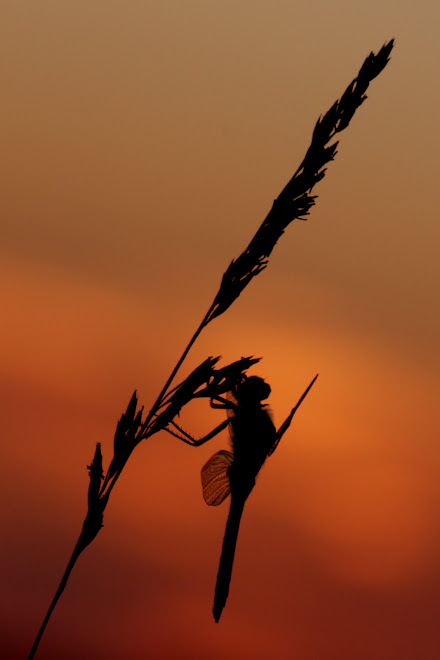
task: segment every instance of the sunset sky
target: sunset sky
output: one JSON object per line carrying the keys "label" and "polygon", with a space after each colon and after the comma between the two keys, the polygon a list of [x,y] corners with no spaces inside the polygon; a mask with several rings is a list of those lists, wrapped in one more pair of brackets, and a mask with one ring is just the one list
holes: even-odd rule
{"label": "sunset sky", "polygon": [[[212,618],[212,599],[228,505],[208,509],[201,496],[200,468],[215,451],[229,446],[226,433],[197,450],[161,433],[137,447],[112,495],[101,533],[80,559],[45,634],[36,658],[130,660],[434,660],[440,656],[440,346],[440,227],[438,210],[440,11],[438,0],[372,0],[362,3],[351,0],[123,0],[4,0],[0,6],[1,118],[2,131],[0,264],[2,312],[0,344],[2,515],[0,657],[10,660],[26,657],[75,544],[86,510],[87,470],[98,441],[108,467],[115,427],[135,388],[147,411],[212,300],[226,266],[243,250],[305,154],[316,121],[343,92],[369,53],[394,36],[396,43],[389,65],[370,86],[368,97],[341,138],[337,155],[315,192],[319,196],[307,222],[293,222],[274,250],[269,265],[231,308],[202,334],[181,371],[182,378],[208,355],[222,355],[223,364],[249,354],[263,358],[251,371],[271,383],[270,407],[279,426],[315,373],[321,374],[275,454],[269,459],[247,504],[240,532],[229,600],[219,625]],[[200,437],[224,418],[203,402],[184,412],[181,425]]]}

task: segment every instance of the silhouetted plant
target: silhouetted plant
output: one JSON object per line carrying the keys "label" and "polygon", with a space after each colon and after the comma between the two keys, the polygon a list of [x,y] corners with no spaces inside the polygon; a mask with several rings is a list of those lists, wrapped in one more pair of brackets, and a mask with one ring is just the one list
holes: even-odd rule
{"label": "silhouetted plant", "polygon": [[[358,107],[364,102],[369,84],[385,68],[395,41],[390,39],[376,54],[372,53],[366,58],[357,76],[350,84],[341,97],[315,125],[310,145],[302,162],[291,179],[275,200],[269,213],[243,253],[229,265],[221,280],[220,287],[211,305],[170,375],[148,414],[143,419],[143,408],[138,409],[136,390],[117,424],[114,440],[114,453],[106,474],[104,474],[100,442],[98,443],[92,463],[88,468],[90,479],[88,495],[88,510],[81,533],[66,570],[33,645],[29,658],[33,658],[50,617],[66,585],[72,569],[83,550],[92,542],[103,526],[103,515],[111,492],[134,448],[143,440],[164,429],[189,444],[194,444],[173,420],[189,402],[197,398],[221,399],[222,395],[232,390],[243,379],[248,368],[257,362],[256,358],[244,358],[219,369],[214,368],[219,358],[209,357],[175,388],[170,387],[189,351],[203,329],[214,319],[224,313],[239,296],[252,279],[267,266],[269,256],[284,231],[294,219],[305,220],[317,197],[310,194],[315,185],[324,177],[327,164],[335,158],[338,142],[329,143],[335,135],[347,127]],[[278,432],[272,437],[273,443],[264,454],[264,458],[272,453],[291,421],[294,413],[313,383],[314,379]],[[224,594],[218,597],[215,612],[219,617],[226,598]],[[203,440],[213,437],[220,427],[225,428],[228,420]],[[238,534],[237,515],[234,524]]]}

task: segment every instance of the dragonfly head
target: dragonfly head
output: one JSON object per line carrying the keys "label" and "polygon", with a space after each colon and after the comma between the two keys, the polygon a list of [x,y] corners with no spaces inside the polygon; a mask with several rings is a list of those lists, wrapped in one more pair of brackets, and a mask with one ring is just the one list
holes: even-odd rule
{"label": "dragonfly head", "polygon": [[247,377],[237,385],[234,392],[234,396],[240,404],[259,403],[270,395],[271,389],[268,383],[267,383],[260,377],[254,376]]}

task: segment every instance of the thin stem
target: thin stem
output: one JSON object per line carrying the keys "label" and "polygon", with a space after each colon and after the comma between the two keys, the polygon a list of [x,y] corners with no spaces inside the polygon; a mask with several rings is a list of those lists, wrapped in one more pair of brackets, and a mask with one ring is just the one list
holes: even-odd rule
{"label": "thin stem", "polygon": [[[159,407],[169,387],[181,366],[191,348],[200,334],[209,321],[208,320],[214,306],[214,302],[204,317],[182,354],[152,407],[143,425],[143,430],[138,441],[148,436],[148,426]],[[32,660],[36,652],[46,627],[57,604],[59,599],[65,588],[72,570],[79,556],[84,548],[81,535],[76,545],[60,583],[35,640],[33,646],[29,655],[28,660]],[[107,501],[112,490],[121,473],[120,469],[110,481],[106,478],[101,489],[100,496],[103,497],[106,489],[105,496]]]}
{"label": "thin stem", "polygon": [[[167,391],[177,373],[191,348],[202,331],[209,321],[208,320],[214,306],[214,302],[204,317],[185,349],[166,382],[143,423],[141,432],[139,434],[137,444],[149,436],[148,430],[148,426],[160,406]],[[110,480],[107,473],[100,491],[101,498],[105,493],[107,500],[122,471],[120,469]]]}
{"label": "thin stem", "polygon": [[[190,340],[166,382],[142,425],[142,431],[139,435],[139,439],[137,444],[142,440],[149,437],[148,426],[160,406],[167,391],[194,343],[208,322],[209,317],[214,307],[214,303],[213,303]],[[106,477],[102,486],[100,494],[101,496],[105,493],[107,500],[120,475],[122,470],[116,473],[110,481]]]}
{"label": "thin stem", "polygon": [[76,545],[60,583],[52,601],[38,633],[28,658],[28,660],[32,660],[36,652],[46,627],[62,593],[66,586],[71,572],[79,556],[84,548],[82,540],[82,534],[81,534]]}
{"label": "thin stem", "polygon": [[164,396],[186,357],[198,337],[204,328],[208,323],[208,319],[213,309],[214,304],[212,304],[196,331],[189,342],[173,370],[152,407],[143,425],[143,429],[147,432],[141,434],[141,440],[148,436],[148,425],[158,409]]}

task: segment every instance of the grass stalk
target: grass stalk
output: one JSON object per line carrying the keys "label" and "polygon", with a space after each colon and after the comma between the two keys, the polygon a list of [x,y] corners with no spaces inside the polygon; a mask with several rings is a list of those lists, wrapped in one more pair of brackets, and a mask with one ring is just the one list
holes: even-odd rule
{"label": "grass stalk", "polygon": [[[205,327],[215,318],[223,314],[240,295],[249,282],[266,267],[272,250],[288,225],[295,219],[305,220],[317,197],[309,193],[325,174],[327,165],[336,155],[337,142],[329,143],[332,138],[347,127],[357,109],[366,99],[366,91],[370,83],[387,65],[394,41],[390,40],[375,54],[371,52],[364,62],[357,76],[350,84],[341,97],[316,124],[309,149],[295,173],[276,199],[266,218],[243,253],[231,263],[224,274],[218,291],[209,309],[180,357],[146,417],[142,420],[143,408],[137,410],[137,397],[135,392],[117,424],[114,440],[114,454],[106,474],[103,473],[101,449],[98,442],[92,463],[88,467],[90,478],[88,497],[88,509],[82,531],[57,590],[33,644],[29,659],[33,658],[52,614],[65,588],[76,561],[85,548],[92,542],[103,526],[103,514],[112,491],[126,463],[135,447],[143,440],[172,424],[175,417],[193,398],[218,396],[230,390],[233,382],[238,380],[248,368],[258,360],[251,358],[245,358],[220,369],[215,368],[218,358],[209,358],[199,365],[179,386],[169,389],[193,345]],[[294,413],[314,382],[310,385],[283,425],[283,432],[288,428]]]}

